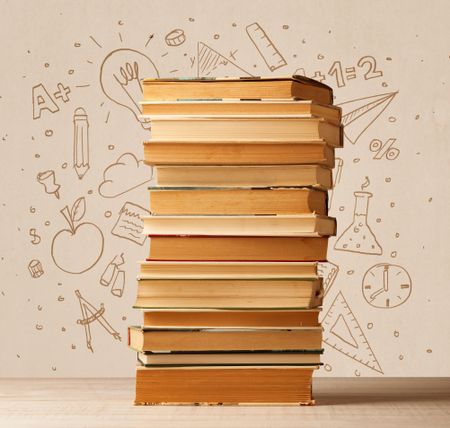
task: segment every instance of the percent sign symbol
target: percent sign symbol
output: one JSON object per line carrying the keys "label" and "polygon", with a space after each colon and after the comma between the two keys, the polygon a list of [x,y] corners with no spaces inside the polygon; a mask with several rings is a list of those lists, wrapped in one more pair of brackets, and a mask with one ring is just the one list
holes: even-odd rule
{"label": "percent sign symbol", "polygon": [[392,147],[397,139],[391,138],[384,143],[376,138],[372,140],[369,146],[370,151],[375,152],[373,159],[378,160],[382,159],[384,156],[388,160],[394,160],[400,155],[400,150],[394,147]]}

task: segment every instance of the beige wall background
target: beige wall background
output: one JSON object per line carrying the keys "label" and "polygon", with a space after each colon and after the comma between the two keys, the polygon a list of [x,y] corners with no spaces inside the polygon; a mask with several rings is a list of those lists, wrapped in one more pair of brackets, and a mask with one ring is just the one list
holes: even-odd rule
{"label": "beige wall background", "polygon": [[[330,242],[330,265],[325,266],[327,293],[323,312],[325,352],[319,376],[450,376],[449,276],[449,216],[449,53],[447,17],[450,11],[447,1],[203,1],[1,1],[1,33],[2,47],[0,101],[1,204],[0,367],[1,376],[133,376],[135,356],[126,346],[126,326],[140,322],[140,313],[132,309],[136,288],[137,261],[146,257],[149,244],[122,227],[130,216],[145,212],[151,169],[142,165],[142,141],[149,136],[136,119],[136,102],[140,97],[139,87],[134,81],[124,90],[113,77],[126,62],[138,62],[139,77],[302,74],[319,79],[335,88],[335,102],[343,107],[346,139],[345,148],[336,152],[339,159],[331,201],[331,214],[338,218],[338,236]],[[361,202],[369,201],[364,226],[352,227],[356,193]],[[89,160],[83,165],[79,138],[74,138],[74,128],[88,139]],[[215,65],[199,60],[199,52],[208,52]],[[348,251],[348,242],[359,243],[358,252]],[[79,151],[78,166],[74,168],[74,149]],[[389,296],[382,291],[384,282],[389,286]],[[381,290],[374,301],[367,296]],[[372,293],[363,287],[372,285]]]}

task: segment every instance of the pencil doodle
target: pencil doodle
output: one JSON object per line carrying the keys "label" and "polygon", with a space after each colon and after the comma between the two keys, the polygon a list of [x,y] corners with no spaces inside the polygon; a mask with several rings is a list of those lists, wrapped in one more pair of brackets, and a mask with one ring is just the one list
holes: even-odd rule
{"label": "pencil doodle", "polygon": [[352,252],[363,254],[381,255],[383,252],[381,247],[377,240],[375,235],[369,225],[368,218],[369,199],[374,195],[372,193],[362,190],[370,184],[368,177],[366,177],[366,181],[361,187],[361,191],[354,192],[355,200],[352,223],[347,227],[337,240],[334,246],[336,250]]}
{"label": "pencil doodle", "polygon": [[318,263],[318,273],[320,277],[322,277],[324,292],[324,297],[326,296],[334,282],[339,272],[339,266],[329,261],[324,263]]}
{"label": "pencil doodle", "polygon": [[63,229],[57,232],[53,238],[51,248],[51,256],[56,266],[64,272],[74,274],[80,274],[85,272],[92,268],[99,260],[103,254],[104,244],[104,239],[103,234],[99,227],[94,224],[89,222],[77,223],[81,221],[85,214],[86,208],[86,202],[84,196],[76,200],[69,211],[69,206],[66,206],[60,211],[69,225],[69,229]]}
{"label": "pencil doodle", "polygon": [[42,265],[40,261],[36,259],[34,259],[29,262],[28,267],[29,272],[32,278],[38,278],[44,274],[44,271]]}
{"label": "pencil doodle", "polygon": [[151,214],[148,210],[136,204],[130,202],[126,202],[121,209],[119,213],[119,216],[111,232],[115,236],[127,239],[139,245],[143,245],[147,237],[146,235],[142,234],[143,228],[143,221],[142,217]]}
{"label": "pencil doodle", "polygon": [[79,179],[82,179],[90,167],[89,158],[89,126],[88,117],[85,110],[80,107],[74,110],[73,119],[74,132],[73,137],[73,166]]}
{"label": "pencil doodle", "polygon": [[276,70],[287,65],[286,61],[269,37],[262,27],[256,22],[246,26],[246,30],[247,34],[262,58],[271,72]]}
{"label": "pencil doodle", "polygon": [[363,278],[362,283],[362,292],[365,299],[371,306],[378,308],[389,309],[394,308],[403,304],[407,301],[411,294],[412,288],[412,282],[409,274],[403,267],[387,263],[381,263],[375,265],[368,269]]}
{"label": "pencil doodle", "polygon": [[34,245],[36,245],[40,243],[41,242],[41,238],[39,234],[38,236],[36,229],[34,228],[30,228],[29,230],[29,234],[31,238],[31,240],[30,242]]}
{"label": "pencil doodle", "polygon": [[152,169],[145,165],[144,166],[143,160],[138,160],[134,154],[130,153],[123,153],[115,162],[107,166],[103,173],[103,180],[98,187],[98,191],[101,196],[107,198],[114,198],[124,194],[150,181],[152,177]]}
{"label": "pencil doodle", "polygon": [[342,124],[344,127],[344,135],[351,143],[355,144],[361,136],[375,121],[386,109],[398,93],[399,91],[395,92],[380,94],[356,99],[344,102],[336,105],[341,107],[344,113],[342,117]]}
{"label": "pencil doodle", "polygon": [[39,119],[41,116],[43,111],[46,110],[52,113],[57,113],[60,109],[56,102],[60,99],[65,103],[69,101],[70,87],[65,86],[61,83],[57,83],[57,90],[53,94],[54,100],[45,86],[41,83],[32,87],[32,103],[33,119]]}
{"label": "pencil doodle", "polygon": [[100,284],[106,287],[112,285],[111,293],[117,297],[122,297],[124,289],[125,283],[125,271],[119,268],[125,263],[123,253],[119,254],[121,255],[116,255],[109,263],[106,267],[100,278]]}
{"label": "pencil doodle", "polygon": [[382,369],[354,314],[344,296],[341,290],[336,296],[325,316],[322,320],[322,324],[324,331],[323,342],[329,346],[369,368],[379,373],[383,374]]}
{"label": "pencil doodle", "polygon": [[400,150],[395,147],[391,147],[395,144],[396,140],[395,138],[390,138],[384,143],[376,138],[372,140],[369,146],[370,151],[376,153],[373,157],[374,160],[379,160],[383,158],[390,160],[394,160],[400,155]]}
{"label": "pencil doodle", "polygon": [[252,74],[248,72],[221,54],[202,42],[198,42],[197,49],[197,77],[211,77],[213,73],[218,72],[220,76],[234,76],[238,74],[244,73],[245,75],[252,76]]}
{"label": "pencil doodle", "polygon": [[61,198],[60,197],[59,190],[61,186],[60,185],[56,183],[55,171],[53,170],[46,170],[48,171],[44,171],[37,174],[37,181],[44,186],[45,192],[48,194],[54,194],[57,199]]}
{"label": "pencil doodle", "polygon": [[90,328],[90,324],[94,322],[99,322],[104,329],[117,340],[121,341],[120,334],[110,325],[108,321],[104,318],[105,308],[103,303],[100,304],[100,309],[96,308],[84,298],[82,296],[79,290],[75,290],[75,293],[79,301],[82,317],[81,319],[77,319],[77,324],[84,326],[86,343],[87,348],[92,352],[94,352],[92,344],[92,337]]}
{"label": "pencil doodle", "polygon": [[174,29],[165,36],[165,41],[166,45],[173,47],[179,46],[183,44],[186,40],[185,32],[181,29]]}
{"label": "pencil doodle", "polygon": [[336,157],[335,160],[335,166],[332,173],[333,175],[332,186],[329,192],[328,205],[328,209],[331,210],[334,194],[334,190],[336,186],[340,183],[344,162],[342,158]]}
{"label": "pencil doodle", "polygon": [[154,63],[149,57],[138,51],[133,49],[116,49],[109,53],[104,59],[101,65],[99,78],[102,90],[106,97],[115,103],[131,111],[139,123],[140,123],[144,129],[150,129],[150,120],[140,118],[140,102],[142,98],[142,89],[140,81],[142,78],[159,77],[159,73]]}

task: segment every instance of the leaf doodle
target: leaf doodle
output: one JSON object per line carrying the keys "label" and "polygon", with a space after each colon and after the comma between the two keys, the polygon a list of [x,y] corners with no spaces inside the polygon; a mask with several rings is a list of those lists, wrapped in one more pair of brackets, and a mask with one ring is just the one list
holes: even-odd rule
{"label": "leaf doodle", "polygon": [[79,197],[74,203],[71,210],[71,218],[73,222],[74,223],[80,220],[84,217],[86,209],[86,205],[85,198],[83,197]]}

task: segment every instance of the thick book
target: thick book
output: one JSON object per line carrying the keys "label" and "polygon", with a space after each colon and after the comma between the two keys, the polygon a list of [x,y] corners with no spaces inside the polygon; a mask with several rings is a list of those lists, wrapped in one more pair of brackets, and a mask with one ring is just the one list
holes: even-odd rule
{"label": "thick book", "polygon": [[279,165],[295,164],[302,165],[320,165],[333,168],[335,160],[334,153],[334,148],[322,141],[302,142],[256,141],[229,141],[225,142],[203,141],[196,141],[188,142],[152,140],[144,143],[144,162],[149,165],[270,165],[274,164]]}
{"label": "thick book", "polygon": [[200,329],[187,327],[183,328],[170,328],[160,327],[144,328],[131,325],[128,329],[128,344],[130,348],[138,352],[147,351],[213,351],[217,350],[224,351],[287,350],[318,351],[322,349],[322,327],[256,328],[204,328]]}
{"label": "thick book", "polygon": [[327,257],[328,237],[317,238],[313,237],[243,237],[218,236],[151,236],[150,245],[149,260],[219,261],[311,261],[326,261]]}
{"label": "thick book", "polygon": [[315,327],[319,326],[318,316],[321,310],[319,307],[314,309],[292,310],[241,310],[237,309],[227,310],[216,310],[204,309],[200,310],[172,309],[146,310],[143,313],[143,327],[162,327],[166,326],[183,327],[188,327],[190,326],[211,328],[218,327]]}
{"label": "thick book", "polygon": [[157,115],[263,115],[308,115],[312,117],[320,117],[331,123],[337,125],[341,125],[341,110],[338,106],[322,105],[309,100],[281,99],[237,100],[230,99],[212,100],[205,99],[205,100],[152,101],[144,101],[140,102],[142,114],[150,116]]}
{"label": "thick book", "polygon": [[145,309],[292,309],[308,309],[322,306],[323,290],[321,278],[306,278],[230,279],[142,279],[138,278],[137,296],[134,308]]}
{"label": "thick book", "polygon": [[140,364],[150,367],[173,366],[264,366],[270,365],[277,366],[285,366],[289,365],[302,366],[321,365],[320,361],[323,350],[315,351],[286,351],[281,351],[225,351],[185,352],[181,351],[175,352],[137,352],[137,358]]}
{"label": "thick book", "polygon": [[[342,127],[327,122],[321,118],[310,117],[302,115],[279,116],[260,115],[252,116],[236,115],[220,116],[214,115],[198,116],[162,115],[153,115],[151,119],[151,135],[155,140],[164,141],[177,141],[181,142],[188,141],[213,141],[217,142],[235,140],[244,141],[248,140],[252,141],[256,140],[261,142],[276,140],[280,142],[323,141],[334,147],[341,147],[343,139]],[[144,117],[150,120],[149,116]]]}
{"label": "thick book", "polygon": [[333,93],[331,87],[312,79],[298,75],[291,76],[269,77],[221,77],[199,78],[147,78],[142,81],[143,95],[145,101],[154,100],[210,99],[233,98],[237,99],[286,98],[295,98],[313,101],[324,105],[333,104]]}
{"label": "thick book", "polygon": [[160,165],[153,168],[156,184],[165,187],[209,187],[213,186],[219,187],[313,187],[326,190],[332,188],[332,173],[331,169],[317,165],[273,165],[231,166],[197,166],[193,165],[183,166],[178,165],[170,166]]}
{"label": "thick book", "polygon": [[219,367],[150,367],[138,366],[136,372],[136,391],[135,404],[148,405],[164,404],[169,405],[189,404],[224,405],[228,404],[251,405],[273,404],[290,405],[314,405],[312,394],[312,373],[319,365],[305,367],[291,366],[282,367],[268,366],[250,367],[246,366],[234,367],[227,366]]}
{"label": "thick book", "polygon": [[150,201],[150,213],[157,215],[252,215],[285,215],[315,213],[321,215],[327,215],[327,192],[310,188],[237,188],[215,187],[205,188],[175,187],[149,187]]}
{"label": "thick book", "polygon": [[309,278],[318,276],[318,264],[315,262],[270,262],[212,261],[163,261],[151,260],[140,262],[140,277],[145,279],[160,278],[174,278],[197,279],[220,278],[270,278],[293,277],[307,277]]}
{"label": "thick book", "polygon": [[233,236],[300,236],[307,237],[334,236],[336,231],[336,222],[334,218],[312,214],[303,214],[299,215],[193,215],[154,215],[142,217],[144,224],[143,233],[149,235],[187,235],[208,236],[212,235]]}

